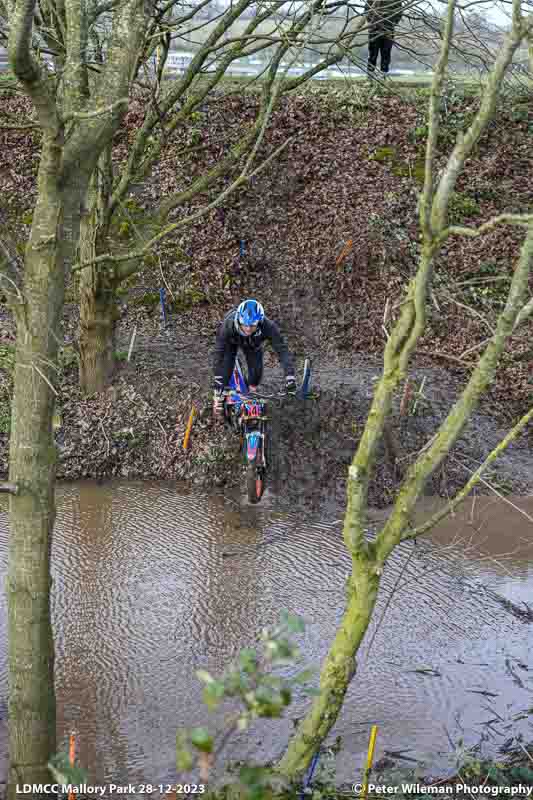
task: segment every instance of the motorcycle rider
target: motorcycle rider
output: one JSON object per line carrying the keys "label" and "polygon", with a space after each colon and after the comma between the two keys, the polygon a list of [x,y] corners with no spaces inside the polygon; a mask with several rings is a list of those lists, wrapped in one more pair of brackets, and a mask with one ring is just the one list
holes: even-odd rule
{"label": "motorcycle rider", "polygon": [[263,341],[269,341],[277,354],[285,375],[287,394],[296,394],[296,385],[293,362],[286,343],[277,324],[265,316],[263,306],[256,299],[246,299],[226,315],[218,330],[215,346],[214,363],[214,415],[220,415],[223,409],[223,393],[229,382],[233,371],[238,350],[241,349],[247,361],[249,390],[255,393],[261,381],[263,372]]}

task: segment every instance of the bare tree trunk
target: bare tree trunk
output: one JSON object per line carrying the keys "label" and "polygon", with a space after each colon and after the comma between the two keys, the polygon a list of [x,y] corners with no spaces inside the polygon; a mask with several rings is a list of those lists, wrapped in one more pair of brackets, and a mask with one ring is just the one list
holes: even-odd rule
{"label": "bare tree trunk", "polygon": [[56,729],[54,675],[54,650],[50,614],[50,560],[55,511],[54,494],[56,454],[51,422],[55,400],[56,362],[60,331],[59,326],[64,297],[66,248],[72,244],[81,187],[59,187],[57,183],[58,149],[54,140],[44,140],[39,177],[40,191],[26,253],[24,287],[15,311],[17,322],[16,360],[10,452],[9,480],[18,487],[18,494],[10,496],[10,526],[8,578],[9,696],[9,796],[14,798],[16,785],[25,782],[49,782],[48,759],[56,750]]}
{"label": "bare tree trunk", "polygon": [[[116,309],[115,283],[111,278],[108,264],[96,263],[80,271],[80,315],[79,336],[80,358],[80,386],[84,394],[93,394],[106,388],[113,374],[115,366],[115,331]],[[91,182],[87,205],[87,211],[82,217],[80,229],[80,261],[90,261],[102,252],[102,243],[106,243],[109,226],[108,206],[112,183],[111,145],[101,155]]]}
{"label": "bare tree trunk", "polygon": [[82,272],[80,283],[80,386],[85,396],[104,390],[111,380],[115,367],[115,328],[116,302],[113,288],[105,283],[102,275],[95,271],[88,269]]}

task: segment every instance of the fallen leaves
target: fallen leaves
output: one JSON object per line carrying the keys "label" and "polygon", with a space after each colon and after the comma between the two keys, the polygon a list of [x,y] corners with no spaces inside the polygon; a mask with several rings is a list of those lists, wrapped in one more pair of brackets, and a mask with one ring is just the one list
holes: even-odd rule
{"label": "fallen leaves", "polygon": [[[257,163],[289,137],[295,137],[280,159],[203,220],[160,245],[154,266],[146,264],[123,301],[118,334],[129,342],[134,325],[153,343],[152,358],[143,366],[136,347],[131,366],[123,365],[112,392],[84,400],[77,389],[75,371],[66,374],[62,387],[59,477],[169,477],[238,482],[234,437],[214,428],[208,415],[209,353],[219,319],[245,294],[260,297],[270,316],[281,321],[293,350],[310,357],[368,355],[378,363],[384,346],[383,309],[389,308],[389,326],[397,313],[406,283],[415,271],[419,250],[417,203],[420,187],[414,178],[372,158],[378,147],[394,147],[396,163],[415,164],[423,145],[412,134],[422,119],[416,104],[395,96],[371,98],[353,113],[338,110],[342,100],[316,94],[284,97],[267,131]],[[487,337],[484,322],[439,292],[438,280],[458,300],[456,283],[490,263],[495,274],[511,274],[523,233],[516,229],[498,228],[482,240],[451,238],[436,263],[437,283],[429,323],[420,347],[438,362],[447,357],[449,363]],[[185,189],[233,146],[259,110],[257,96],[237,94],[211,97],[193,126],[195,143],[190,123],[181,123],[170,136],[152,176],[141,186],[133,187],[131,196],[140,210],[153,211],[157,200]],[[456,190],[474,201],[480,212],[477,221],[500,212],[533,206],[533,156],[524,122],[502,112],[501,124],[492,128],[468,162]],[[22,237],[28,233],[34,199],[39,138],[35,131],[0,131],[0,192]],[[319,436],[323,463],[319,479],[342,492],[344,470],[356,443],[353,434],[353,396],[337,401],[339,414],[331,412],[333,400],[324,393],[322,411],[334,426]],[[528,325],[512,338],[490,398],[507,413],[516,414],[532,401],[531,366]],[[130,303],[136,284],[138,291],[158,290],[162,271],[173,296],[182,298],[184,289],[194,289],[200,301],[172,308],[168,347],[176,349],[168,364],[155,346],[159,311]],[[118,174],[145,113],[142,98],[135,98],[116,137],[113,160]],[[306,431],[286,430],[280,447],[300,457],[303,477],[315,457],[316,440],[306,441]],[[201,208],[229,182],[227,177],[171,214],[172,220]],[[192,403],[199,400],[201,411],[192,431],[190,452],[181,448]],[[10,113],[31,117],[29,101],[19,97],[7,99]],[[66,309],[65,332],[75,333],[76,313]],[[2,320],[2,336],[12,339],[13,325]],[[365,404],[357,410],[358,430],[364,421]],[[3,435],[0,447],[5,468],[7,437]],[[450,146],[449,142],[438,156],[439,169]],[[246,256],[239,258],[240,241],[246,242]],[[138,388],[141,381],[153,384],[148,392]],[[17,149],[16,170],[10,153]],[[192,263],[179,257],[183,249]],[[183,375],[174,381],[178,367]]]}

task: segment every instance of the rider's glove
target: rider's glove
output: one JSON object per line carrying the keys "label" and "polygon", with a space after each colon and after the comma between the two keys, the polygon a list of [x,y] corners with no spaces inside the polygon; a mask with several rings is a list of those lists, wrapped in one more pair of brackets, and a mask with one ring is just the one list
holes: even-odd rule
{"label": "rider's glove", "polygon": [[297,390],[296,381],[295,382],[295,377],[291,375],[290,375],[286,377],[286,388],[287,394],[291,395],[295,395]]}

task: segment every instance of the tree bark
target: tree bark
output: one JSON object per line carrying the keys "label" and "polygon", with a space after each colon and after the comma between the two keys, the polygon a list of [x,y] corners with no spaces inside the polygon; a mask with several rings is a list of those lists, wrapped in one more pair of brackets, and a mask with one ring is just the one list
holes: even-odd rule
{"label": "tree bark", "polygon": [[51,422],[54,408],[56,375],[55,367],[60,334],[60,321],[64,297],[65,267],[68,250],[75,235],[76,214],[83,189],[78,175],[75,186],[59,186],[57,180],[61,147],[60,136],[44,138],[39,175],[39,198],[35,209],[30,239],[26,250],[24,290],[16,310],[17,332],[9,480],[17,486],[18,494],[10,496],[10,531],[7,588],[8,602],[9,672],[9,796],[14,797],[17,784],[24,782],[49,782],[48,759],[56,750],[56,729],[54,675],[54,651],[50,613],[50,558],[55,513],[54,492],[56,453]]}
{"label": "tree bark", "polygon": [[88,395],[102,391],[108,386],[115,369],[115,329],[116,303],[113,288],[103,280],[103,276],[95,270],[88,269],[82,272],[80,283],[80,337],[79,341],[80,355],[80,386],[83,394]]}
{"label": "tree bark", "polygon": [[[79,379],[82,392],[87,395],[104,390],[112,377],[115,367],[115,354],[116,284],[109,269],[110,265],[104,262],[92,265],[80,271],[80,321],[79,328],[80,372]],[[99,159],[98,166],[93,176],[88,196],[87,211],[82,217],[80,231],[80,261],[92,261],[102,250],[101,242],[106,242],[109,228],[108,207],[112,184],[111,146],[108,146]]]}

